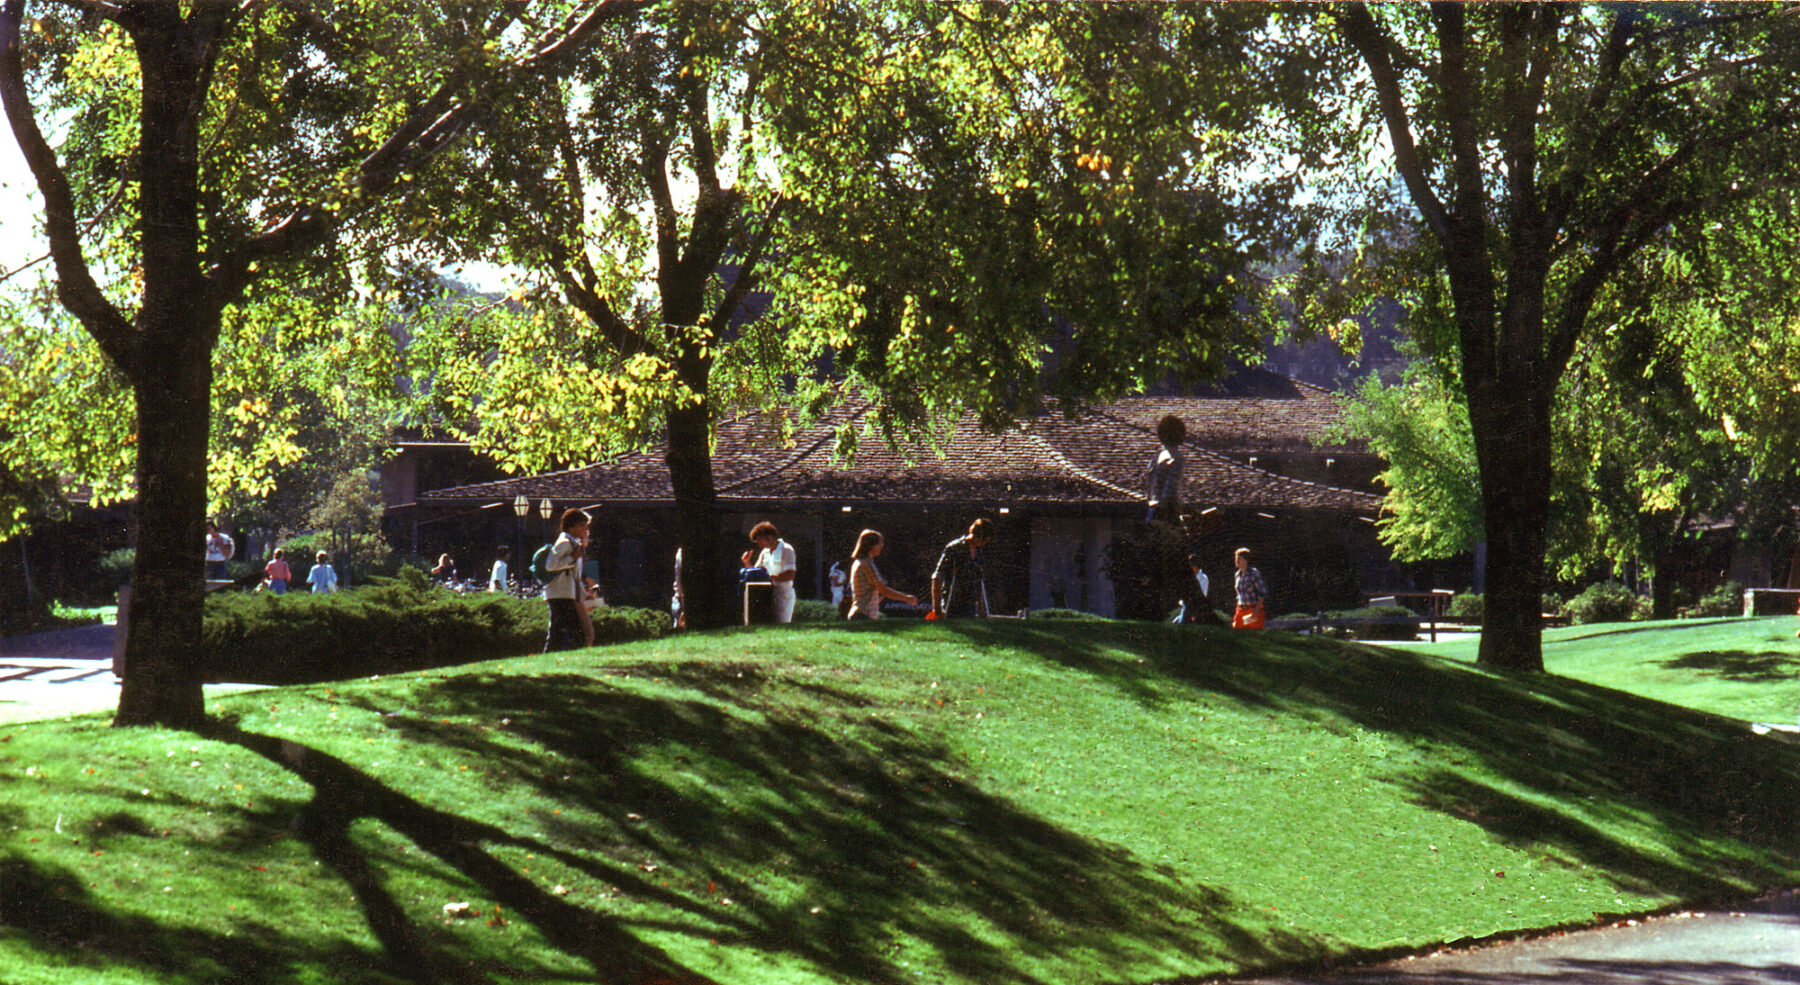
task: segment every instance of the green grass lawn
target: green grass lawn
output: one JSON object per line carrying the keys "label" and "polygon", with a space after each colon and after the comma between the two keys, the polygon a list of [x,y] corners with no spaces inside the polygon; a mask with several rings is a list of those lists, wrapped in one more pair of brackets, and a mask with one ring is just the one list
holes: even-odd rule
{"label": "green grass lawn", "polygon": [[[236,694],[212,703],[227,723],[209,735],[107,728],[103,717],[0,726],[0,964],[5,982],[764,982],[1151,983],[1552,926],[1800,882],[1794,791],[1800,788],[1800,750],[1750,733],[1742,722],[1566,678],[1511,679],[1413,651],[1375,649],[1297,637],[1134,624],[1049,622],[823,626],[718,633],[385,678]],[[1716,670],[1696,664],[1668,670],[1705,679]]]}
{"label": "green grass lawn", "polygon": [[[1544,635],[1544,661],[1550,673],[1628,691],[1646,697],[1747,720],[1794,724],[1800,715],[1800,641],[1794,637],[1800,622],[1791,616],[1597,624],[1547,630]],[[1419,647],[1453,659],[1471,662],[1477,657],[1477,638]]]}

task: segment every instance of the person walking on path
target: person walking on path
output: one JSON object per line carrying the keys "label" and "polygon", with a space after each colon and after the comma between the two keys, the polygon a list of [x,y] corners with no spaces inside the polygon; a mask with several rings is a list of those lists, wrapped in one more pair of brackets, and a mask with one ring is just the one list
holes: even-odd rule
{"label": "person walking on path", "polygon": [[496,552],[496,559],[491,569],[488,587],[488,592],[504,594],[508,592],[510,580],[508,560],[510,556],[510,548],[506,545],[500,545]]}
{"label": "person walking on path", "polygon": [[265,567],[265,580],[271,592],[276,595],[284,595],[292,578],[291,568],[285,558],[285,550],[277,548],[274,552],[273,558]]}
{"label": "person walking on path", "polygon": [[227,577],[225,564],[235,555],[235,544],[232,538],[220,531],[213,522],[208,521],[205,526],[206,531],[205,544],[206,575],[209,580],[223,580]]}
{"label": "person walking on path", "polygon": [[847,617],[850,621],[860,618],[881,619],[880,601],[884,598],[915,606],[919,603],[915,596],[892,589],[883,580],[874,562],[882,551],[884,543],[881,533],[871,529],[865,529],[859,535],[852,557],[853,562],[850,577],[853,602]]}
{"label": "person walking on path", "polygon": [[306,580],[314,594],[323,594],[337,592],[338,580],[334,569],[329,562],[329,555],[324,550],[316,553],[316,563],[311,569]]}
{"label": "person walking on path", "polygon": [[985,589],[982,553],[991,540],[994,524],[986,518],[979,518],[972,522],[965,534],[945,544],[930,579],[930,610],[926,618],[961,617],[987,618],[990,614]]}
{"label": "person walking on path", "polygon": [[770,579],[775,623],[791,623],[796,600],[795,579],[797,572],[797,558],[794,548],[781,539],[778,530],[772,523],[765,521],[757,524],[750,532],[750,540],[760,548],[760,554],[749,550],[742,555],[743,567],[760,567],[767,571]]}
{"label": "person walking on path", "polygon": [[579,582],[580,565],[586,548],[591,518],[580,509],[569,509],[563,513],[560,523],[561,532],[543,566],[552,576],[544,591],[548,606],[549,622],[544,649],[545,653],[565,651],[582,645],[585,635],[583,616],[580,608],[583,589]]}
{"label": "person walking on path", "polygon": [[1238,548],[1234,554],[1236,606],[1232,624],[1232,628],[1264,629],[1266,621],[1265,605],[1268,595],[1268,589],[1260,571],[1250,564],[1251,551],[1247,548]]}

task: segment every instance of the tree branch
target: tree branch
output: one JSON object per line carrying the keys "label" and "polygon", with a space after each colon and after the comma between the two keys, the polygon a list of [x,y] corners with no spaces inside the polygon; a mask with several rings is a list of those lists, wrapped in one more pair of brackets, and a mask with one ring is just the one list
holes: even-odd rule
{"label": "tree branch", "polygon": [[[649,341],[622,318],[600,292],[599,278],[586,252],[585,217],[586,196],[577,153],[571,136],[566,127],[566,116],[559,104],[558,123],[563,128],[558,145],[564,170],[564,183],[568,198],[568,212],[573,215],[574,228],[549,231],[545,248],[557,279],[569,301],[595,323],[610,346],[622,356],[627,357],[651,350]],[[576,244],[572,252],[568,243]]]}
{"label": "tree branch", "polygon": [[1452,194],[1452,220],[1478,225],[1485,221],[1486,201],[1481,164],[1481,142],[1475,126],[1475,81],[1469,73],[1465,11],[1460,3],[1439,1],[1431,6],[1439,37],[1441,78],[1438,83],[1444,103],[1451,152]]}
{"label": "tree branch", "polygon": [[710,335],[716,338],[726,330],[731,319],[755,285],[758,275],[757,267],[772,237],[779,216],[787,202],[786,198],[778,195],[771,204],[762,224],[753,238],[730,288],[708,324]]}
{"label": "tree branch", "polygon": [[7,0],[0,12],[0,97],[14,136],[45,201],[45,227],[58,277],[58,297],[119,367],[133,376],[142,370],[141,336],[98,287],[83,256],[73,194],[66,177],[38,124],[25,78],[21,33],[26,0]]}
{"label": "tree branch", "polygon": [[[1633,32],[1640,16],[1635,9],[1626,7],[1617,10],[1602,48],[1595,84],[1590,91],[1576,125],[1570,129],[1574,144],[1569,153],[1569,161],[1591,161],[1599,156],[1599,148],[1610,144],[1614,130],[1599,125],[1600,115],[1611,102],[1619,81]],[[1551,228],[1561,230],[1593,171],[1589,168],[1572,168],[1566,178],[1546,195]]]}
{"label": "tree branch", "polygon": [[1341,8],[1340,22],[1346,37],[1357,50],[1369,71],[1376,88],[1378,107],[1389,131],[1394,150],[1397,169],[1428,225],[1443,240],[1448,242],[1449,228],[1447,211],[1431,187],[1415,143],[1397,73],[1389,56],[1387,41],[1363,3],[1350,3]]}
{"label": "tree branch", "polygon": [[[466,61],[451,70],[432,95],[397,126],[388,139],[358,165],[354,177],[357,199],[346,211],[360,212],[393,188],[401,175],[422,168],[472,121],[484,106],[480,92],[464,94],[475,78],[476,63]],[[260,258],[287,255],[320,241],[339,217],[320,203],[298,205],[290,215],[231,251],[209,274],[216,292],[227,295],[241,289],[249,274],[249,264]],[[578,55],[610,20],[650,5],[658,0],[598,0],[586,13],[574,12],[558,27],[543,34],[528,53],[504,68],[504,77],[519,79],[555,71]],[[517,10],[511,6],[492,28],[496,36],[516,19]]]}

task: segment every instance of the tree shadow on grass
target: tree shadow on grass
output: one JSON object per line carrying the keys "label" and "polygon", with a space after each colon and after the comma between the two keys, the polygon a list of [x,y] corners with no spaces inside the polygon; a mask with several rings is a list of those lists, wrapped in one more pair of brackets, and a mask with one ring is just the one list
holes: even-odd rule
{"label": "tree shadow on grass", "polygon": [[350,825],[365,817],[387,825],[479,886],[499,905],[530,922],[556,947],[589,963],[597,981],[625,985],[704,983],[708,980],[681,967],[658,949],[637,939],[617,923],[551,894],[493,854],[488,846],[515,846],[555,855],[556,848],[512,835],[501,828],[432,808],[391,788],[339,758],[293,741],[247,732],[221,722],[203,732],[210,738],[241,746],[294,773],[312,787],[315,794],[295,819],[300,836],[353,889],[371,930],[382,945],[392,966],[419,983],[484,982],[487,975],[435,950],[382,883],[378,865],[349,837]]}
{"label": "tree shadow on grass", "polygon": [[[545,822],[547,834],[534,849],[605,880],[662,913],[657,928],[798,959],[835,978],[881,984],[913,980],[904,954],[922,946],[965,981],[1034,985],[1045,980],[1042,968],[1076,969],[1074,978],[1127,980],[1133,968],[1166,967],[1174,955],[1216,955],[1218,965],[1270,966],[1319,957],[1325,942],[1242,920],[1243,910],[1217,889],[1184,883],[1169,870],[1145,866],[1122,849],[1079,837],[974,786],[955,772],[952,753],[932,740],[865,715],[860,697],[834,704],[822,721],[802,721],[758,697],[765,683],[750,668],[632,666],[630,675],[679,682],[705,676],[708,689],[736,690],[727,703],[649,696],[585,676],[458,675],[415,696],[415,707],[382,720],[413,741],[457,748],[481,758],[491,773],[581,809]],[[668,889],[639,878],[639,867],[652,867],[675,884],[704,890]],[[453,716],[504,725],[488,729],[445,720]],[[484,884],[494,876],[463,869]],[[493,840],[491,831],[458,835]]]}
{"label": "tree shadow on grass", "polygon": [[[1740,896],[1746,885],[1792,878],[1792,867],[1771,870],[1751,860],[1722,857],[1708,839],[1735,838],[1792,855],[1800,845],[1800,820],[1791,792],[1800,788],[1800,757],[1792,747],[1751,736],[1744,723],[1552,675],[1491,673],[1409,651],[1350,646],[1289,634],[1234,635],[1230,630],[1146,628],[1134,634],[1081,625],[1058,626],[1053,635],[1023,626],[992,625],[957,629],[994,644],[1027,645],[1032,654],[1115,682],[1122,691],[1158,706],[1204,693],[1301,716],[1329,729],[1363,728],[1387,733],[1433,750],[1423,766],[1397,766],[1390,780],[1410,790],[1418,802],[1482,825],[1506,842],[1548,846],[1609,872],[1625,888],[1654,889],[1698,898]],[[1648,822],[1667,846],[1632,844],[1594,826],[1601,820]],[[1151,677],[1174,679],[1190,690],[1183,696]]]}
{"label": "tree shadow on grass", "polygon": [[1663,668],[1681,670],[1698,670],[1729,680],[1756,683],[1769,683],[1794,680],[1800,673],[1800,655],[1776,650],[1753,652],[1741,650],[1719,651],[1708,650],[1687,653],[1659,664]]}
{"label": "tree shadow on grass", "polygon": [[368,964],[367,953],[346,942],[327,947],[314,940],[302,941],[266,924],[245,919],[226,935],[191,927],[171,926],[145,916],[116,913],[95,899],[78,874],[38,859],[0,855],[0,931],[22,935],[35,949],[57,954],[67,965],[64,978],[78,982],[85,973],[101,974],[122,964],[152,973],[161,981],[210,985],[220,982],[248,985],[292,981],[294,965],[303,962],[336,969],[355,968]]}

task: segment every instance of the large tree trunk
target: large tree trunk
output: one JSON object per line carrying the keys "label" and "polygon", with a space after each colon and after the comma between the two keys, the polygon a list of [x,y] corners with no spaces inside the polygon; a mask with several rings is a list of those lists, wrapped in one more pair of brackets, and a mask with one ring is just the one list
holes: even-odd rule
{"label": "large tree trunk", "polygon": [[1540,671],[1544,669],[1541,644],[1541,603],[1550,511],[1551,431],[1548,399],[1534,399],[1520,387],[1470,388],[1471,403],[1484,397],[1495,404],[1479,417],[1510,422],[1506,427],[1475,427],[1484,508],[1487,549],[1483,624],[1477,663],[1511,670]]}
{"label": "large tree trunk", "polygon": [[138,423],[138,531],[126,646],[124,683],[114,724],[195,728],[205,720],[199,652],[204,594],[203,550],[211,363],[204,358],[170,363],[165,377],[149,379],[135,386]]}
{"label": "large tree trunk", "polygon": [[704,402],[672,406],[667,411],[668,427],[667,463],[676,504],[678,536],[683,554],[682,576],[688,627],[697,629],[723,626],[734,622],[732,601],[721,575],[719,515],[711,461],[710,411]]}
{"label": "large tree trunk", "polygon": [[220,8],[188,23],[173,9],[160,9],[133,33],[142,71],[140,209],[143,298],[135,326],[142,340],[122,365],[133,387],[138,427],[137,497],[139,524],[125,657],[124,685],[114,724],[196,728],[205,722],[199,650],[204,596],[204,540],[213,348],[223,315],[201,271],[198,129]]}

